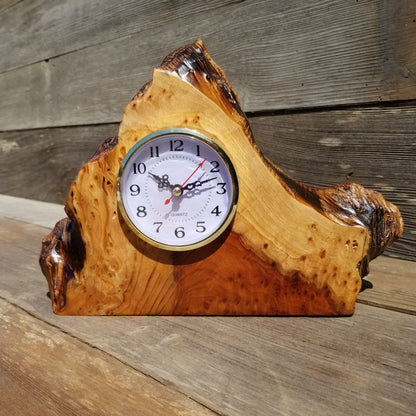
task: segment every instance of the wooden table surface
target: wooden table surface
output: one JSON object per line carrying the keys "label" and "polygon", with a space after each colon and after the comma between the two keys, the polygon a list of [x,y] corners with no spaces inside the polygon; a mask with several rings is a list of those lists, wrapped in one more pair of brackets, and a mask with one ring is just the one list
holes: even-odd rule
{"label": "wooden table surface", "polygon": [[354,316],[344,318],[262,317],[160,317],[142,316],[120,317],[60,317],[52,313],[46,281],[37,263],[42,239],[64,214],[62,206],[0,195],[0,415],[294,415],[416,415],[416,263],[381,257],[372,262],[365,290],[360,293]]}

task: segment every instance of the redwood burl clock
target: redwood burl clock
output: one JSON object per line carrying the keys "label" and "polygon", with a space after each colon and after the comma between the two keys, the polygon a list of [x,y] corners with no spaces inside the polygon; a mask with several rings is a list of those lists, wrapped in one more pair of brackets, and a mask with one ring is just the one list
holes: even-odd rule
{"label": "redwood burl clock", "polygon": [[173,52],[153,72],[153,79],[142,88],[125,109],[117,138],[107,139],[91,159],[80,170],[68,193],[65,209],[67,214],[43,240],[40,264],[48,282],[54,312],[63,315],[329,315],[352,315],[362,279],[368,272],[368,263],[401,235],[403,224],[399,211],[380,194],[353,183],[346,183],[323,189],[308,187],[294,180],[262,155],[255,142],[236,95],[221,69],[210,58],[201,40]]}

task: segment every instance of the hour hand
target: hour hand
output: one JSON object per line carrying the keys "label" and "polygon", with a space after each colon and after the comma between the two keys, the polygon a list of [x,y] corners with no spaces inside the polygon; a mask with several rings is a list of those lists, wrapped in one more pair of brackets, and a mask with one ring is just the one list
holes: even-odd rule
{"label": "hour hand", "polygon": [[149,175],[158,183],[158,187],[159,189],[163,189],[168,188],[172,190],[175,187],[169,183],[169,176],[166,174],[162,175],[161,177],[157,175],[150,172],[149,171]]}
{"label": "hour hand", "polygon": [[213,180],[217,178],[214,178],[216,177],[212,178],[201,181],[198,180],[194,182],[186,184],[187,185],[183,186],[182,190],[186,190],[190,191],[197,187],[199,187],[203,185],[203,184]]}

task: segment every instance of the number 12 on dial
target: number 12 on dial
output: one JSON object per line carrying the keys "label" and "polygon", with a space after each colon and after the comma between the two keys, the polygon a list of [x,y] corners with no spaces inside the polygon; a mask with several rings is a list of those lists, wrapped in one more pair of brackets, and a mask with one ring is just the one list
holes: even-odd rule
{"label": "number 12 on dial", "polygon": [[210,243],[224,232],[232,220],[236,211],[238,198],[238,180],[233,164],[227,155],[214,140],[194,130],[182,129],[170,129],[156,132],[144,138],[134,145],[122,162],[117,181],[117,197],[119,210],[127,224],[137,235],[149,243],[163,249],[177,251],[196,249]]}

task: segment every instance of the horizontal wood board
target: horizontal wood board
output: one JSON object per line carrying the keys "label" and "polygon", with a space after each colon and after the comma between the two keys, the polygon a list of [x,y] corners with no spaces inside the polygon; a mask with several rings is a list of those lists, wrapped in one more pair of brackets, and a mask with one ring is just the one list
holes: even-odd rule
{"label": "horizontal wood board", "polygon": [[[388,251],[389,255],[415,261],[416,257],[416,139],[416,106],[412,103],[383,106],[364,106],[345,109],[285,112],[275,115],[252,115],[249,119],[256,142],[263,153],[292,177],[309,185],[323,187],[345,182],[356,182],[382,193],[386,199],[396,204],[401,211],[405,222],[404,234]],[[78,171],[106,138],[117,135],[118,124],[99,125],[0,132],[0,193],[22,197],[64,204],[68,190]]]}
{"label": "horizontal wood board", "polygon": [[[184,22],[199,19],[203,19],[203,15],[212,11],[215,15],[217,9],[232,7],[235,2],[231,0],[214,0],[206,1],[196,0],[191,3],[182,0],[173,2],[162,0],[155,1],[145,0],[132,1],[128,0],[121,0],[117,2],[109,0],[91,0],[87,2],[80,0],[33,0],[29,2],[23,1],[0,16],[1,27],[0,34],[10,34],[9,42],[0,44],[2,54],[12,54],[0,62],[0,73],[73,52],[137,34],[154,30],[165,25]],[[18,0],[9,0],[9,7]],[[38,44],[42,46],[33,48],[32,44]]]}
{"label": "horizontal wood board", "polygon": [[79,170],[93,155],[101,143],[107,138],[118,135],[118,124],[95,126],[82,126],[71,128],[64,128],[42,129],[6,132],[0,132],[0,193],[33,199],[64,204],[70,185],[75,178]]}
{"label": "horizontal wood board", "polygon": [[364,290],[358,296],[357,302],[382,308],[416,315],[416,293],[415,289],[416,283],[416,270],[415,263],[398,259],[393,259],[386,256],[381,256],[370,263],[370,275],[364,279]]}
{"label": "horizontal wood board", "polygon": [[16,4],[0,14],[0,53],[3,58],[0,76],[0,130],[8,130],[115,122],[119,120],[125,105],[140,87],[151,78],[151,71],[171,51],[200,37],[204,39],[213,58],[223,69],[239,96],[245,110],[250,112],[291,108],[298,108],[415,99],[416,50],[413,46],[416,38],[416,3],[410,0],[386,1],[348,1],[340,0],[236,2],[150,2],[112,1],[97,2],[35,0]]}
{"label": "horizontal wood board", "polygon": [[[414,308],[415,272],[410,263],[399,262],[403,267],[402,272],[394,271],[397,260],[384,259],[380,270],[388,268],[388,274],[395,277],[390,290],[378,292],[384,301],[377,300],[379,308],[358,304],[352,318],[253,318],[233,317],[58,317],[51,312],[50,300],[46,297],[47,285],[37,263],[41,239],[48,230],[32,224],[3,218],[0,224],[0,260],[2,267],[0,274],[0,297],[8,302],[16,305],[38,318],[109,354],[121,362],[170,386],[219,413],[231,415],[269,415],[314,414],[348,415],[359,414],[377,415],[381,414],[412,415],[416,404],[413,392],[416,381],[415,371],[416,341]],[[397,305],[407,313],[390,311],[394,293],[401,298],[406,291],[407,306],[399,299]],[[385,281],[375,272],[373,281],[374,287],[361,293],[359,299]],[[376,270],[377,260],[370,265]],[[403,275],[409,280],[401,280]]]}
{"label": "horizontal wood board", "polygon": [[10,219],[14,219],[19,221],[42,226],[48,229],[52,229],[59,220],[66,216],[63,205],[28,199],[15,197],[8,195],[4,195],[0,194],[0,217],[4,217]]}
{"label": "horizontal wood board", "polygon": [[0,339],[0,415],[30,415],[34,416],[59,415],[152,415],[213,415],[214,413],[187,397],[143,374],[106,353],[73,336],[32,316],[26,312],[0,298],[0,328],[2,335]]}

